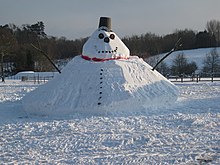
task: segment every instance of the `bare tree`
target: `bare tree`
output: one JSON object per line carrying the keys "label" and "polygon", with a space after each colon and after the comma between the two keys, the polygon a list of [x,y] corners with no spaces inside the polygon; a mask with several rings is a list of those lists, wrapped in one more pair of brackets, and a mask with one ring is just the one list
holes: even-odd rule
{"label": "bare tree", "polygon": [[11,29],[8,28],[8,25],[4,25],[6,26],[0,26],[0,53],[1,57],[0,55],[1,71],[1,78],[3,83],[5,81],[4,66],[3,67],[4,63],[4,56],[6,55],[15,48],[16,40]]}
{"label": "bare tree", "polygon": [[216,40],[217,40],[217,46],[219,46],[220,44],[220,21],[214,20],[210,20],[212,21],[208,21],[206,25],[207,30],[209,33],[214,35]]}
{"label": "bare tree", "polygon": [[177,75],[180,76],[184,74],[189,75],[193,74],[197,69],[197,66],[195,62],[193,62],[189,63],[187,59],[184,54],[185,53],[182,53],[178,54],[176,58],[173,60],[171,68],[171,71],[173,75]]}
{"label": "bare tree", "polygon": [[213,73],[211,74],[215,73],[220,72],[220,57],[216,49],[217,48],[215,48],[211,50],[209,54],[206,55],[206,59],[205,57],[203,64],[204,62],[203,72],[208,73]]}

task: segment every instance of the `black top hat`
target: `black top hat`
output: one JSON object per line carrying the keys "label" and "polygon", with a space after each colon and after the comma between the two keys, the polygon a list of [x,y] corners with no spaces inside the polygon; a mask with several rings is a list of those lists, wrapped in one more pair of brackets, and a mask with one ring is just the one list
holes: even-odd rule
{"label": "black top hat", "polygon": [[110,29],[111,31],[111,18],[107,17],[100,17],[99,25],[99,29],[101,27],[107,27],[109,31]]}

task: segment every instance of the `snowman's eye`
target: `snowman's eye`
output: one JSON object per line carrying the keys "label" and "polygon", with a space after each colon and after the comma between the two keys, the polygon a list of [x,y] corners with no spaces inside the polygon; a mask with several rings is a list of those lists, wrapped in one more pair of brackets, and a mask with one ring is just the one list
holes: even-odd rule
{"label": "snowman's eye", "polygon": [[112,40],[116,37],[115,36],[114,34],[111,34],[110,37]]}
{"label": "snowman's eye", "polygon": [[101,33],[98,35],[99,39],[103,39],[104,37],[104,35],[105,34]]}

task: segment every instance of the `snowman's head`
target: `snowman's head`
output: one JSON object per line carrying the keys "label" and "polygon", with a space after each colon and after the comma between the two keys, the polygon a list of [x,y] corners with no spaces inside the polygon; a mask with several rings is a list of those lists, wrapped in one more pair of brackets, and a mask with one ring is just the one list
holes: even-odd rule
{"label": "snowman's head", "polygon": [[85,59],[97,61],[113,60],[118,59],[128,59],[130,55],[130,51],[129,50],[116,34],[111,30],[111,19],[107,17],[101,17],[100,20],[99,27],[91,36],[83,46],[82,57]]}

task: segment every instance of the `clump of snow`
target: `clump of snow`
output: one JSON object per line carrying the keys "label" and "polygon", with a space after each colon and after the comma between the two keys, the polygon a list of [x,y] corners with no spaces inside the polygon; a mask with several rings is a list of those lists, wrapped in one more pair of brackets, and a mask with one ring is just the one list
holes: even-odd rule
{"label": "clump of snow", "polygon": [[31,91],[35,89],[38,85],[32,83],[17,81],[10,80],[6,79],[6,83],[0,83],[0,103],[10,101],[14,101],[21,100],[26,93]]}
{"label": "clump of snow", "polygon": [[141,107],[145,108],[163,106],[168,103],[172,103],[177,99],[178,93],[177,87],[156,71],[152,71],[150,66],[141,59],[135,56],[132,57],[128,60],[113,60],[102,62],[87,61],[78,56],[77,56],[62,70],[62,74],[57,76],[52,80],[46,84],[41,86],[36,90],[26,95],[22,100],[24,108],[29,114],[46,115],[67,115],[78,112],[83,113],[93,113],[104,114],[109,112],[122,111],[135,111]]}

